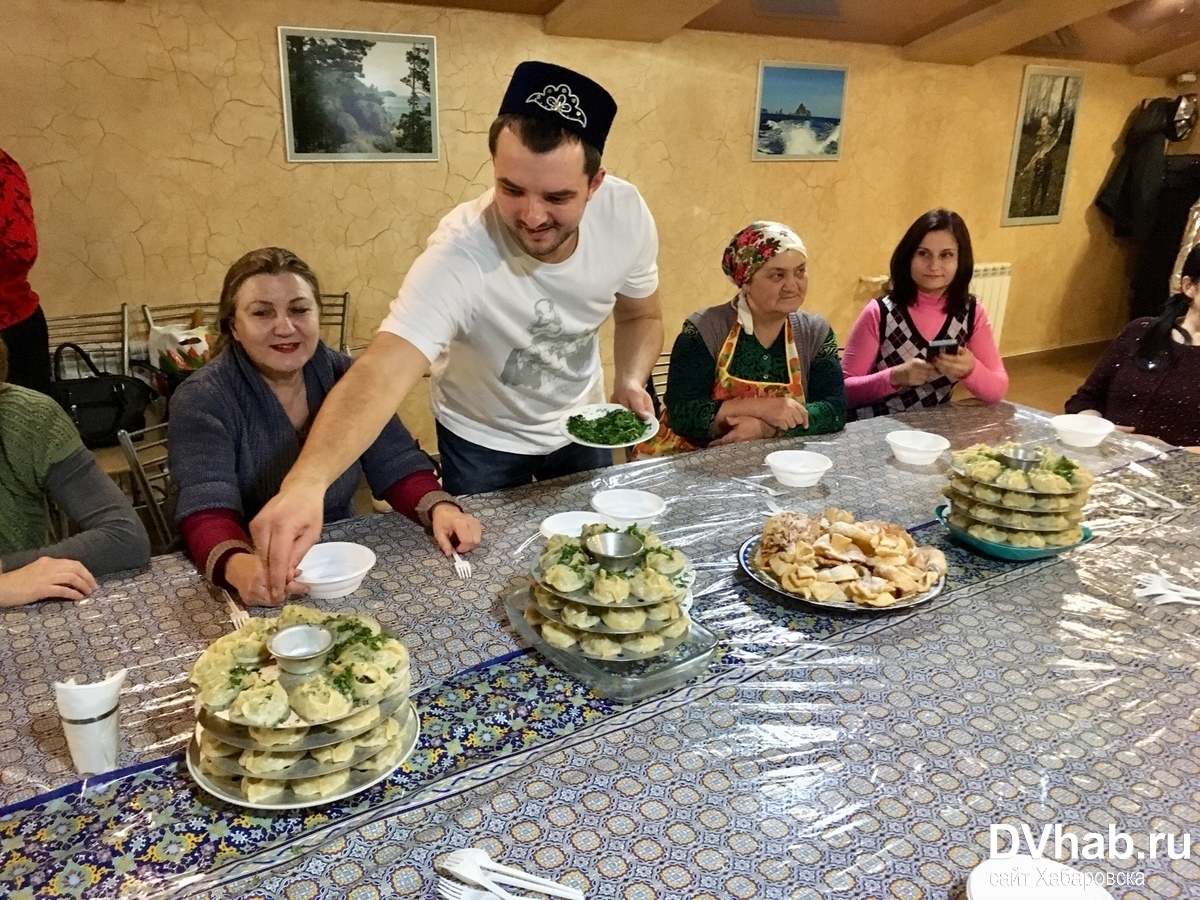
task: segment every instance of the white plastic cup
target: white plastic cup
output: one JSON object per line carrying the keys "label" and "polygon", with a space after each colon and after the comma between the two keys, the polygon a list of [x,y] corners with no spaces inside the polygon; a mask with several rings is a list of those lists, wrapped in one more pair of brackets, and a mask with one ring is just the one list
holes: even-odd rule
{"label": "white plastic cup", "polygon": [[79,683],[75,675],[62,682],[54,682],[57,704],[74,766],[80,775],[105,773],[116,768],[119,749],[119,695],[128,670],[121,669],[101,681],[89,683]]}

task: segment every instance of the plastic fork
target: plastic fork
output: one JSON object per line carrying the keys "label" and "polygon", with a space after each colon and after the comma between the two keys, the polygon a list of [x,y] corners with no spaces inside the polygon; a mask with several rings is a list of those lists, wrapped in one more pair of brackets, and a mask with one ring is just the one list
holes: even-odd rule
{"label": "plastic fork", "polygon": [[231,622],[235,630],[237,630],[248,624],[251,618],[247,610],[236,601],[228,591],[222,590],[225,599],[227,604]]}
{"label": "plastic fork", "polygon": [[469,887],[439,876],[437,888],[437,894],[445,900],[496,900],[497,895],[487,890]]}
{"label": "plastic fork", "polygon": [[1200,599],[1200,591],[1177,584],[1160,575],[1139,574],[1135,580],[1144,587],[1134,590],[1135,595],[1141,597],[1148,597],[1160,594],[1173,594],[1183,598]]}
{"label": "plastic fork", "polygon": [[464,848],[451,853],[437,865],[441,870],[460,879],[486,888],[506,900],[513,900],[512,896],[494,882],[501,881],[519,888],[571,900],[585,900],[582,890],[561,885],[554,881],[529,874],[521,870],[496,863],[485,851],[478,848]]}
{"label": "plastic fork", "polygon": [[765,492],[771,497],[782,496],[789,492],[776,489],[749,479],[733,477],[730,480],[741,484],[756,488]]}
{"label": "plastic fork", "polygon": [[1159,596],[1154,602],[1155,606],[1174,604],[1200,606],[1200,599],[1190,599],[1178,594],[1168,593]]}
{"label": "plastic fork", "polygon": [[473,569],[471,563],[464,559],[457,551],[452,549],[455,572],[460,579],[467,579],[471,577]]}

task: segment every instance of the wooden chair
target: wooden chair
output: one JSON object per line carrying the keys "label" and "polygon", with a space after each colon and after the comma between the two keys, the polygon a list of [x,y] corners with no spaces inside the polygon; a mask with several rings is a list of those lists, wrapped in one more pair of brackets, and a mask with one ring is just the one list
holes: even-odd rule
{"label": "wooden chair", "polygon": [[49,348],[52,357],[57,347],[64,343],[75,343],[89,353],[96,365],[103,370],[112,371],[106,364],[115,350],[118,355],[118,374],[131,375],[130,338],[128,304],[123,303],[118,311],[47,317]]}
{"label": "wooden chair", "polygon": [[129,465],[135,507],[146,521],[155,553],[169,552],[177,547],[178,536],[172,524],[174,498],[169,473],[167,449],[167,423],[132,432],[118,431],[118,438]]}
{"label": "wooden chair", "polygon": [[321,293],[319,298],[321,302],[321,314],[320,321],[323,339],[331,346],[348,355],[355,356],[348,344],[350,319],[350,292],[344,292],[340,294]]}
{"label": "wooden chair", "polygon": [[663,399],[665,395],[671,354],[667,352],[662,352],[654,366],[646,386],[647,391],[650,395],[656,417],[660,414]]}

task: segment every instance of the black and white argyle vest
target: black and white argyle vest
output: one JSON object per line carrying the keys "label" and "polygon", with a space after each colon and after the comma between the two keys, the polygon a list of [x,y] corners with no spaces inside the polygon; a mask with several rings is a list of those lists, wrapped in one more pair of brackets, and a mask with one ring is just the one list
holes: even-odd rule
{"label": "black and white argyle vest", "polygon": [[[872,372],[880,372],[915,358],[927,358],[929,343],[921,334],[913,322],[907,309],[895,303],[889,295],[875,300],[880,306],[880,350]],[[956,383],[954,379],[944,375],[931,382],[917,386],[905,388],[883,399],[850,411],[851,420],[888,415],[914,408],[933,407],[948,401]],[[955,339],[961,347],[970,340],[973,328],[976,298],[970,295],[963,316],[947,316],[935,340]]]}

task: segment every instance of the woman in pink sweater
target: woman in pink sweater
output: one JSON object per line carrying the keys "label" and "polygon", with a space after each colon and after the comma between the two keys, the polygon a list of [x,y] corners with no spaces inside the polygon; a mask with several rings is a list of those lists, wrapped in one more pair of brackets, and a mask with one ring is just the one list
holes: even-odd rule
{"label": "woman in pink sweater", "polygon": [[[988,402],[1000,402],[1008,389],[1008,377],[999,355],[985,311],[968,292],[974,264],[969,232],[961,216],[942,207],[925,213],[912,224],[894,251],[890,262],[891,292],[867,304],[851,330],[842,360],[850,420],[890,414],[913,408],[932,407],[949,401],[955,384],[961,381],[975,396]],[[957,345],[953,352],[930,349],[933,341],[953,341]]]}

